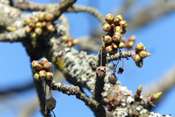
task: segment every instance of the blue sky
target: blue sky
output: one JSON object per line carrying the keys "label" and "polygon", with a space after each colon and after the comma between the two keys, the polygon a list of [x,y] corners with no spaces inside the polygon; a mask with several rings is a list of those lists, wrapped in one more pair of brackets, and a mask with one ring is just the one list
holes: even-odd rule
{"label": "blue sky", "polygon": [[[128,31],[125,35],[127,38],[131,35],[136,35],[136,43],[142,42],[147,47],[147,51],[153,55],[145,59],[143,67],[141,69],[136,66],[132,59],[128,61],[125,60],[125,64],[124,66],[125,70],[123,74],[118,76],[123,86],[127,86],[129,90],[135,92],[139,85],[142,84],[144,88],[152,81],[157,79],[163,75],[175,65],[175,56],[174,52],[175,48],[174,43],[175,43],[174,36],[175,16],[175,12],[172,12],[151,22],[144,26],[134,30]],[[29,82],[33,82],[31,69],[30,68],[30,61],[28,56],[24,48],[21,43],[8,43],[0,42],[0,63],[1,65],[0,70],[1,75],[0,90],[4,90],[13,87],[25,85]],[[76,116],[77,117],[92,117],[94,116],[90,109],[81,101],[77,100],[75,96],[68,96],[59,92],[55,92],[54,96],[57,101],[57,106],[54,111],[57,116],[64,117]],[[92,33],[92,29],[97,26],[101,25],[98,20],[88,13],[67,13],[65,14],[70,22],[71,34],[73,38],[77,38],[84,35],[88,35]],[[18,114],[18,112],[14,105],[26,104],[28,100],[32,98],[36,93],[34,89],[26,92],[11,95],[11,97],[3,102],[0,99],[0,116],[5,117],[13,117]],[[123,0],[118,0],[116,3],[116,0],[104,1],[97,0],[92,2],[87,0],[82,1],[78,0],[77,4],[81,5],[90,6],[97,5],[97,8],[104,16],[115,8],[123,7],[119,5],[123,2]],[[175,86],[170,91],[169,90],[164,98],[154,110],[156,112],[163,114],[172,114],[172,116],[175,116],[175,112],[172,107],[175,102]],[[137,2],[138,8],[134,8],[133,11],[144,6],[150,2],[148,1]],[[38,108],[31,117],[42,117],[40,113]],[[33,2],[47,3],[51,2],[45,0],[43,1],[39,0]],[[68,81],[64,83],[69,84]],[[21,101],[21,102],[16,104],[15,103]]]}

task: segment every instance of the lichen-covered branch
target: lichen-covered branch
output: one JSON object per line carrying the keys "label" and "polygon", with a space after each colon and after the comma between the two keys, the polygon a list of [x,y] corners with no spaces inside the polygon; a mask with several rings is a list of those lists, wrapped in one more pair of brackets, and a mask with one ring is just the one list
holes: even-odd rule
{"label": "lichen-covered branch", "polygon": [[135,52],[133,51],[122,51],[120,52],[119,52],[114,55],[107,55],[107,59],[106,57],[108,63],[113,60],[117,60],[121,58],[133,57],[131,56],[135,55]]}
{"label": "lichen-covered branch", "polygon": [[46,4],[32,3],[34,2],[24,1],[18,1],[16,0],[13,4],[13,6],[17,8],[22,10],[33,11],[42,11],[46,10],[46,9],[48,5],[48,3],[46,6]]}
{"label": "lichen-covered branch", "polygon": [[63,93],[70,95],[76,95],[76,97],[84,102],[85,102],[86,105],[91,108],[91,109],[95,114],[98,117],[106,117],[106,112],[103,106],[104,105],[102,105],[95,100],[91,98],[88,98],[85,94],[81,92],[80,88],[77,86],[71,86],[63,84],[59,83],[61,82],[56,83],[55,81],[50,82],[52,81],[47,81],[47,85],[53,89],[51,90],[57,90]]}
{"label": "lichen-covered branch", "polygon": [[6,33],[5,35],[5,33],[1,33],[0,36],[0,41],[5,42],[20,42],[26,37],[25,28],[20,28],[22,29],[19,29],[15,31]]}
{"label": "lichen-covered branch", "polygon": [[88,12],[92,14],[96,17],[97,17],[97,18],[103,25],[105,22],[104,17],[102,15],[99,11],[92,7],[88,7],[76,5],[74,5],[74,6],[69,8],[66,12]]}
{"label": "lichen-covered branch", "polygon": [[70,28],[68,20],[64,15],[62,15],[58,18],[58,22],[59,20],[62,26],[63,24],[65,31],[66,35],[70,36]]}

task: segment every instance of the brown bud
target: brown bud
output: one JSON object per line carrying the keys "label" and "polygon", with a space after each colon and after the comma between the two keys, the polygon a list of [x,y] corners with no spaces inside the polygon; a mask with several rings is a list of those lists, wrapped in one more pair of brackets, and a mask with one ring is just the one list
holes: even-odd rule
{"label": "brown bud", "polygon": [[108,81],[112,84],[114,84],[112,85],[116,84],[118,78],[116,74],[112,74],[108,77]]}

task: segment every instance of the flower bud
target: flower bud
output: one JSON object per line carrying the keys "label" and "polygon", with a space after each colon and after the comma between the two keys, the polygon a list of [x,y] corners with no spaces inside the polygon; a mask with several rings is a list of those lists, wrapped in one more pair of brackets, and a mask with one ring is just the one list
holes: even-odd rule
{"label": "flower bud", "polygon": [[140,51],[144,50],[144,47],[143,43],[138,43],[135,48],[136,51]]}
{"label": "flower bud", "polygon": [[110,24],[106,23],[103,25],[103,30],[107,32],[108,32],[112,29],[111,28]]}
{"label": "flower bud", "polygon": [[107,47],[105,45],[105,42],[102,42],[101,47],[103,48]]}
{"label": "flower bud", "polygon": [[121,37],[121,33],[119,32],[115,32],[114,35],[117,35]]}
{"label": "flower bud", "polygon": [[120,27],[125,28],[127,27],[127,21],[123,20],[119,22],[120,26]]}
{"label": "flower bud", "polygon": [[31,38],[33,39],[37,38],[37,34],[34,32],[31,33]]}
{"label": "flower bud", "polygon": [[38,27],[36,29],[35,27],[35,32],[37,35],[41,35],[42,33],[42,29]]}
{"label": "flower bud", "polygon": [[37,60],[33,60],[31,64],[33,66],[31,67],[36,67],[37,64],[39,64],[39,61]]}
{"label": "flower bud", "polygon": [[141,57],[139,58],[143,58],[142,59],[146,57],[147,57],[147,52],[144,51],[140,51],[138,55]]}
{"label": "flower bud", "polygon": [[38,22],[34,25],[37,27],[42,28],[42,23],[40,22]]}
{"label": "flower bud", "polygon": [[62,38],[62,41],[68,42],[69,38],[67,35],[63,35],[65,36],[62,36],[61,40]]}
{"label": "flower bud", "polygon": [[40,78],[46,78],[46,71],[44,70],[40,70],[39,73]]}
{"label": "flower bud", "polygon": [[38,81],[41,79],[39,74],[37,73],[34,74],[34,79]]}
{"label": "flower bud", "polygon": [[124,41],[123,43],[122,40],[119,44],[119,48],[121,49],[125,47]]}
{"label": "flower bud", "polygon": [[42,66],[43,65],[47,62],[49,61],[45,58],[42,58],[41,61]]}
{"label": "flower bud", "polygon": [[135,62],[139,62],[141,59],[139,55],[137,54],[133,55],[132,57]]}
{"label": "flower bud", "polygon": [[25,28],[25,32],[28,33],[30,33],[32,30],[32,28],[28,26]]}
{"label": "flower bud", "polygon": [[54,25],[50,24],[45,27],[51,32],[54,32],[55,30],[55,29]]}
{"label": "flower bud", "polygon": [[51,69],[52,65],[50,62],[46,62],[44,65],[44,68],[48,70]]}
{"label": "flower bud", "polygon": [[146,48],[145,45],[143,51],[146,51]]}
{"label": "flower bud", "polygon": [[38,17],[39,21],[41,21],[45,20],[46,15],[44,14],[46,13],[42,12],[40,13],[39,13]]}
{"label": "flower bud", "polygon": [[118,32],[122,33],[123,29],[119,26],[115,26],[117,27],[114,27],[114,33],[117,32]]}
{"label": "flower bud", "polygon": [[72,47],[73,45],[73,44],[72,40],[69,40],[66,45],[68,46],[66,47]]}
{"label": "flower bud", "polygon": [[38,17],[35,17],[34,21],[35,23],[39,22],[39,21]]}
{"label": "flower bud", "polygon": [[157,93],[152,96],[151,95],[150,101],[155,101],[159,99],[162,94],[162,92],[158,92],[160,93]]}
{"label": "flower bud", "polygon": [[106,22],[110,24],[113,22],[114,18],[112,14],[107,14],[105,17]]}
{"label": "flower bud", "polygon": [[33,22],[33,19],[32,18],[28,18],[27,20],[26,18],[26,23],[27,25],[32,22]]}
{"label": "flower bud", "polygon": [[136,92],[139,96],[141,94],[142,90],[142,85],[140,85],[137,90]]}
{"label": "flower bud", "polygon": [[110,74],[109,78],[108,76],[108,80],[111,84],[115,85],[117,81],[118,78],[116,74]]}
{"label": "flower bud", "polygon": [[46,27],[47,23],[48,22],[44,21],[42,23],[42,27]]}
{"label": "flower bud", "polygon": [[133,35],[129,37],[129,41],[135,41],[136,37],[137,36]]}
{"label": "flower bud", "polygon": [[114,21],[114,23],[117,27],[119,25],[120,19],[119,17],[115,17],[113,23]]}
{"label": "flower bud", "polygon": [[112,41],[115,42],[120,42],[121,36],[115,34],[114,36],[113,34]]}
{"label": "flower bud", "polygon": [[112,49],[112,45],[109,46],[108,45],[105,49],[107,53],[108,53],[112,52],[113,48]]}
{"label": "flower bud", "polygon": [[105,103],[109,103],[109,100],[107,98],[103,98],[103,99]]}
{"label": "flower bud", "polygon": [[47,72],[46,74],[46,78],[47,80],[51,80],[53,77],[53,73],[51,72]]}
{"label": "flower bud", "polygon": [[121,22],[123,20],[123,16],[121,15],[117,15],[116,18],[117,16],[120,20]]}
{"label": "flower bud", "polygon": [[17,29],[17,27],[16,27],[9,26],[5,28],[9,31],[16,31]]}
{"label": "flower bud", "polygon": [[29,25],[30,27],[34,28],[35,27],[35,23],[34,22],[30,22]]}
{"label": "flower bud", "polygon": [[116,44],[114,43],[112,43],[112,48],[113,46],[114,50],[118,48]]}
{"label": "flower bud", "polygon": [[36,70],[42,70],[43,68],[43,67],[40,63],[38,64],[34,67]]}
{"label": "flower bud", "polygon": [[110,44],[112,42],[112,38],[108,35],[107,34],[104,38],[106,44]]}
{"label": "flower bud", "polygon": [[129,41],[128,44],[128,45],[131,49],[134,45],[134,42],[133,41]]}
{"label": "flower bud", "polygon": [[77,39],[73,39],[72,41],[73,45],[77,45],[79,42],[79,40]]}
{"label": "flower bud", "polygon": [[50,13],[46,14],[45,20],[46,19],[48,21],[52,21],[54,17],[54,15]]}
{"label": "flower bud", "polygon": [[138,66],[140,69],[143,65],[143,60],[142,58],[139,62],[135,62],[136,66]]}

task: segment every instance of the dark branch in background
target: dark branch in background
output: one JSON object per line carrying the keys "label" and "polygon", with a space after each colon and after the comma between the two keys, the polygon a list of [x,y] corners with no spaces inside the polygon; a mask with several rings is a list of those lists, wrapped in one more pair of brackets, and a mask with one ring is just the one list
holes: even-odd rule
{"label": "dark branch in background", "polygon": [[0,91],[0,95],[4,95],[2,96],[7,95],[13,93],[17,93],[21,92],[34,88],[34,85],[32,81],[31,83],[27,83],[29,84],[24,85],[21,87],[14,87],[7,90],[2,90]]}
{"label": "dark branch in background", "polygon": [[59,83],[61,82],[56,83],[55,81],[50,82],[52,81],[47,81],[47,85],[53,89],[51,90],[56,90],[60,91],[65,94],[72,95],[76,95],[76,97],[84,102],[85,102],[86,105],[94,112],[97,117],[106,117],[106,112],[103,106],[104,105],[102,105],[95,100],[91,98],[88,98],[85,94],[81,92],[80,88],[77,86],[70,86]]}

